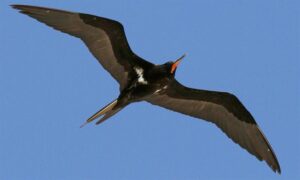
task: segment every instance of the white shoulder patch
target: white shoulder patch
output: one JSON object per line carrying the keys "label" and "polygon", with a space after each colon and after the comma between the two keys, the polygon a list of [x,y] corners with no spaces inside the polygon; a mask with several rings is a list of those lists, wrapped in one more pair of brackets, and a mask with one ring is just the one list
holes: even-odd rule
{"label": "white shoulder patch", "polygon": [[137,74],[138,78],[138,82],[142,84],[147,84],[149,83],[145,80],[144,76],[143,72],[144,74],[144,70],[142,68],[138,67],[134,67],[134,69]]}

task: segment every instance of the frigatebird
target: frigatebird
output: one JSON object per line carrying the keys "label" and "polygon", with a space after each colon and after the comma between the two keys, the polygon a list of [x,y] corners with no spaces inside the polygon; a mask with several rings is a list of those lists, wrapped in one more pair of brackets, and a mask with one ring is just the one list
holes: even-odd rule
{"label": "frigatebird", "polygon": [[109,19],[92,15],[42,7],[23,5],[12,5],[12,7],[29,16],[55,29],[79,38],[84,42],[90,51],[104,68],[108,71],[119,84],[120,96],[89,118],[83,125],[101,117],[95,124],[100,124],[118,112],[123,108],[133,102],[145,101],[158,106],[187,115],[214,123],[230,138],[239,145],[260,160],[264,160],[271,167],[274,172],[281,172],[279,163],[271,146],[257,124],[253,117],[236,96],[230,93],[195,89],[186,87],[178,82],[174,77],[176,70],[184,55],[175,61],[165,63],[161,65],[155,65],[143,59],[135,54],[131,49],[127,41],[122,24],[114,20]]}

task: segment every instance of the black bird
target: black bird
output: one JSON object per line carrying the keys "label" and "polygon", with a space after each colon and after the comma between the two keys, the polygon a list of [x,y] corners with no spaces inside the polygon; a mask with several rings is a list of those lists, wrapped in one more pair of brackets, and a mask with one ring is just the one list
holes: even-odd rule
{"label": "black bird", "polygon": [[137,56],[131,49],[127,41],[123,27],[119,22],[105,18],[81,13],[77,13],[54,9],[24,5],[12,5],[13,8],[20,10],[20,12],[48,25],[55,29],[79,38],[84,42],[90,51],[104,68],[117,80],[120,85],[120,93],[119,97],[100,110],[87,120],[84,125],[102,116],[102,117],[96,124],[101,123],[118,112],[123,108],[133,102],[146,101],[152,104],[156,105],[194,117],[206,120],[215,124],[231,139],[260,160],[265,160],[274,172],[281,172],[279,163],[270,145],[255,121],[253,117],[237,98],[237,97],[229,93],[194,89],[189,88],[182,85],[174,78],[176,69],[184,55],[174,62],[170,62],[160,65],[155,65]]}

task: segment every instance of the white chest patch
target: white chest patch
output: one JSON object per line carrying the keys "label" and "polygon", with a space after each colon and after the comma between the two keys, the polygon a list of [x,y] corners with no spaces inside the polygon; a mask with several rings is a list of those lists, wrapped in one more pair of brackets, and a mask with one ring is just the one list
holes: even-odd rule
{"label": "white chest patch", "polygon": [[138,83],[144,84],[148,84],[149,83],[145,80],[144,76],[143,72],[144,74],[144,70],[142,68],[138,67],[134,67],[135,72],[136,71],[138,78]]}

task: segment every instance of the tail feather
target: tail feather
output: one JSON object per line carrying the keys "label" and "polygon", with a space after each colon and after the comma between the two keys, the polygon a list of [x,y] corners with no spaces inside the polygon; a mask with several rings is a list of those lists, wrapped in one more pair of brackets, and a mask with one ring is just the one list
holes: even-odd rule
{"label": "tail feather", "polygon": [[[106,117],[106,115],[107,117],[106,113],[109,114],[110,114],[111,110],[115,107],[118,101],[117,100],[117,99],[113,101],[97,112],[92,116],[83,124],[79,127],[82,127],[91,122],[99,117],[103,115],[105,115],[102,119]],[[114,110],[112,111],[114,112],[115,111],[118,109]],[[111,117],[113,115],[112,113]],[[105,118],[107,119],[109,117]],[[115,114],[117,112],[114,113]]]}
{"label": "tail feather", "polygon": [[98,125],[106,120],[110,117],[112,116],[121,110],[123,108],[119,108],[112,110],[106,113],[100,120],[96,122],[96,125]]}

